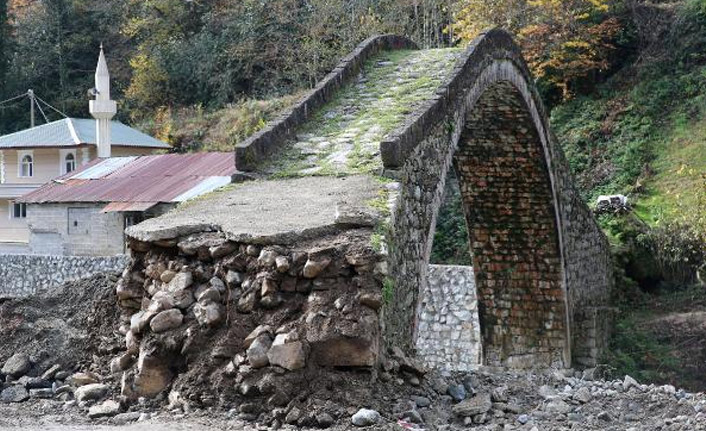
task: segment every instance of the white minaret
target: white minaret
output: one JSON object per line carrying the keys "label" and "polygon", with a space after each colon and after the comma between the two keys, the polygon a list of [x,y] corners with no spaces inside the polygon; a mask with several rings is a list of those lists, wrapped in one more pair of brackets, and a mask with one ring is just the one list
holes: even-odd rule
{"label": "white minaret", "polygon": [[110,99],[110,76],[101,43],[99,57],[97,67],[95,74],[95,86],[93,93],[96,99],[89,101],[89,109],[91,114],[96,120],[97,156],[100,158],[106,158],[111,156],[111,138],[110,123],[117,111],[117,107],[116,102]]}

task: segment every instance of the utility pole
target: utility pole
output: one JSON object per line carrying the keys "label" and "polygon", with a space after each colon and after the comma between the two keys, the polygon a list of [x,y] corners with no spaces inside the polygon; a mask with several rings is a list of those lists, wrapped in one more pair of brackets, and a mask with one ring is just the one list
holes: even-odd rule
{"label": "utility pole", "polygon": [[35,102],[34,93],[32,89],[29,89],[27,93],[29,98],[30,104],[30,117],[31,127],[35,127],[35,113],[34,108]]}

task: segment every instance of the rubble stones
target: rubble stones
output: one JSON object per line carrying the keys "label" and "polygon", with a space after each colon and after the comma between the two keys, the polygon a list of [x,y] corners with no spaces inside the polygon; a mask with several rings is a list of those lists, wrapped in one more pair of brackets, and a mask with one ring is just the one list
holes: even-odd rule
{"label": "rubble stones", "polygon": [[54,392],[51,387],[47,387],[49,388],[43,388],[29,389],[30,398],[49,399],[53,397],[54,396]]}
{"label": "rubble stones", "polygon": [[120,405],[118,402],[111,400],[106,400],[101,404],[92,406],[89,408],[88,415],[91,418],[97,418],[110,416],[114,416],[120,412]]}
{"label": "rubble stones", "polygon": [[160,276],[160,280],[165,283],[169,283],[176,275],[176,272],[171,270],[165,270]]}
{"label": "rubble stones", "polygon": [[130,412],[120,413],[113,417],[112,423],[116,425],[124,425],[128,423],[137,421],[143,413],[137,411],[133,411],[135,412]]}
{"label": "rubble stones", "polygon": [[268,352],[272,344],[272,340],[268,334],[263,333],[255,339],[247,350],[248,361],[253,368],[261,368],[269,364]]}
{"label": "rubble stones", "polygon": [[210,247],[209,250],[210,256],[214,259],[218,259],[228,255],[233,252],[237,248],[235,244],[231,242],[226,242],[220,245]]}
{"label": "rubble stones", "polygon": [[193,281],[193,276],[191,272],[178,272],[167,285],[167,290],[174,292],[181,290],[187,289],[192,285]]}
{"label": "rubble stones", "polygon": [[215,303],[221,302],[221,294],[217,288],[213,287],[209,287],[198,293],[196,297],[197,301],[201,303],[212,302],[217,302]]}
{"label": "rubble stones", "polygon": [[243,343],[246,350],[252,343],[256,338],[263,334],[267,334],[271,335],[274,331],[269,325],[259,325],[245,338]]}
{"label": "rubble stones", "polygon": [[359,302],[363,305],[373,309],[374,310],[379,310],[383,303],[382,299],[382,295],[378,293],[365,293],[359,296]]}
{"label": "rubble stones", "polygon": [[276,268],[277,272],[281,273],[285,273],[290,270],[290,266],[289,261],[286,256],[277,256],[275,260]]}
{"label": "rubble stones", "polygon": [[335,422],[334,418],[329,414],[325,412],[321,412],[316,414],[316,421],[317,423],[320,428],[327,428],[333,425]]}
{"label": "rubble stones", "polygon": [[194,314],[198,322],[203,326],[214,326],[221,322],[223,315],[222,305],[214,302],[208,302],[206,303],[197,303],[194,307]]}
{"label": "rubble stones", "polygon": [[382,419],[380,413],[374,410],[364,408],[359,410],[352,416],[351,420],[352,424],[359,427],[363,427],[375,425],[379,423]]}
{"label": "rubble stones", "polygon": [[218,277],[214,276],[209,280],[209,284],[214,288],[220,293],[222,294],[226,292],[226,286],[224,282]]}
{"label": "rubble stones", "polygon": [[574,399],[582,403],[586,403],[591,401],[592,397],[590,390],[586,387],[580,387],[573,396],[573,400]]}
{"label": "rubble stones", "polygon": [[28,355],[20,353],[16,353],[7,360],[4,365],[0,371],[2,374],[17,378],[23,375],[29,371],[31,367],[31,363]]}
{"label": "rubble stones", "polygon": [[225,280],[228,285],[232,287],[236,287],[241,285],[244,279],[244,274],[240,272],[232,271],[234,270],[229,270],[226,274]]}
{"label": "rubble stones", "polygon": [[180,310],[176,309],[169,309],[171,310],[166,310],[159,313],[151,320],[150,325],[151,330],[156,333],[164,332],[178,327],[182,324],[183,320],[183,315]]}
{"label": "rubble stones", "polygon": [[463,417],[469,417],[485,413],[491,409],[492,405],[490,394],[486,393],[482,393],[468,399],[464,400],[453,406],[452,410],[455,415]]}
{"label": "rubble stones", "polygon": [[552,413],[559,414],[566,414],[571,411],[571,407],[567,403],[560,399],[553,399],[547,403],[545,407],[545,411]]}
{"label": "rubble stones", "polygon": [[55,364],[45,371],[41,376],[42,379],[47,380],[53,379],[56,374],[61,370],[61,366],[59,364]]}
{"label": "rubble stones", "polygon": [[625,375],[623,383],[624,390],[628,390],[632,387],[639,386],[639,384],[635,379],[628,375]]}
{"label": "rubble stones", "polygon": [[300,409],[295,406],[289,412],[285,418],[285,423],[288,424],[292,425],[296,425],[300,418],[302,413]]}
{"label": "rubble stones", "polygon": [[306,362],[306,355],[303,343],[297,340],[289,340],[293,337],[292,334],[278,334],[271,346],[267,354],[270,364],[280,366],[288,370],[295,370],[303,368]]}
{"label": "rubble stones", "polygon": [[0,402],[5,403],[17,403],[22,402],[29,399],[29,394],[27,390],[22,386],[17,385],[13,385],[5,389],[0,392]]}
{"label": "rubble stones", "polygon": [[448,386],[447,392],[449,396],[451,396],[454,401],[459,402],[463,401],[466,397],[466,393],[465,388],[462,384],[452,384]]}
{"label": "rubble stones", "polygon": [[124,353],[111,360],[110,367],[111,373],[115,374],[125,370],[132,366],[135,361],[135,356],[129,353]]}
{"label": "rubble stones", "polygon": [[108,393],[109,389],[108,385],[97,383],[93,383],[82,386],[78,388],[74,391],[74,396],[78,402],[89,401],[94,401],[98,400],[102,398]]}
{"label": "rubble stones", "polygon": [[258,259],[258,264],[264,267],[269,267],[274,266],[276,262],[277,255],[274,251],[265,249],[260,252]]}
{"label": "rubble stones", "polygon": [[71,375],[68,380],[72,385],[78,387],[91,384],[98,383],[100,380],[98,376],[92,373],[84,372],[79,372]]}
{"label": "rubble stones", "polygon": [[173,376],[168,363],[158,356],[142,351],[139,356],[137,365],[138,373],[134,377],[134,382],[129,378],[130,374],[124,372],[123,395],[136,398],[141,397],[145,397],[152,398],[166,389],[171,382]]}
{"label": "rubble stones", "polygon": [[303,272],[303,277],[312,279],[315,278],[325,269],[326,269],[331,262],[331,259],[327,257],[322,257],[316,260],[308,259],[304,267]]}

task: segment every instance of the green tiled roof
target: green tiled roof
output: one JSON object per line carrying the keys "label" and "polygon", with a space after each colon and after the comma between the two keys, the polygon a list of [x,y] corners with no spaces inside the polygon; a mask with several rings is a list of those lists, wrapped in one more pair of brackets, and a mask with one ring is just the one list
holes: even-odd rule
{"label": "green tiled roof", "polygon": [[[83,144],[96,145],[96,122],[92,119],[67,118],[6,135],[0,136],[0,148],[47,147],[60,147],[75,146]],[[168,149],[169,145],[137,130],[117,121],[111,121],[111,145],[116,146],[123,146]]]}

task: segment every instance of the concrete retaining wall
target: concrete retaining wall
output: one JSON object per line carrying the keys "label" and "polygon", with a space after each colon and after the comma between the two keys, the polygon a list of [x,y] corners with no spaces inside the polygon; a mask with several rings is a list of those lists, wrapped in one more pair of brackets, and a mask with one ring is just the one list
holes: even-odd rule
{"label": "concrete retaining wall", "polygon": [[128,265],[129,257],[125,255],[106,257],[58,256],[25,255],[0,255],[0,298],[17,297],[33,294],[39,289],[47,288],[59,285],[65,282],[76,280],[105,272],[120,272]]}

